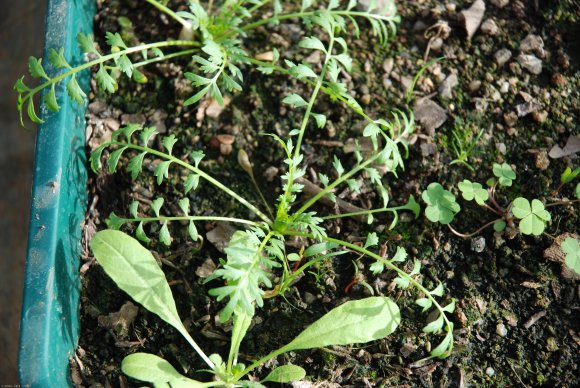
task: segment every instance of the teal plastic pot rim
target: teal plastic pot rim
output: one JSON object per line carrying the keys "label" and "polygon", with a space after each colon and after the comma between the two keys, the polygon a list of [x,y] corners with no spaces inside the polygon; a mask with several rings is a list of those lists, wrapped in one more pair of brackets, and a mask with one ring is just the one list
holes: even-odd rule
{"label": "teal plastic pot rim", "polygon": [[[28,245],[25,273],[18,362],[20,383],[25,386],[42,387],[61,387],[72,386],[69,369],[69,360],[74,354],[78,339],[79,325],[78,311],[80,286],[78,271],[81,253],[82,223],[85,214],[87,201],[87,162],[85,152],[85,107],[72,103],[66,94],[64,82],[57,86],[57,98],[61,107],[60,112],[52,113],[42,104],[39,111],[45,123],[40,125],[37,134]],[[64,48],[65,57],[73,64],[84,60],[76,42],[78,32],[92,33],[92,22],[96,3],[92,0],[49,0],[46,21],[44,64],[50,74],[55,74],[47,59],[48,48]],[[87,91],[89,71],[77,77],[82,88]]]}

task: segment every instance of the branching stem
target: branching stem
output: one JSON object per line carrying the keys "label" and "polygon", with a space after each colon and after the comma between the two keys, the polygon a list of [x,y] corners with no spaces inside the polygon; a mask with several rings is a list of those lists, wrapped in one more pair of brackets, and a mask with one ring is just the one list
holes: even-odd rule
{"label": "branching stem", "polygon": [[183,27],[188,29],[191,28],[191,23],[178,15],[175,12],[164,5],[155,0],[144,0],[149,3],[159,10],[175,20],[183,26]]}
{"label": "branching stem", "polygon": [[132,47],[110,54],[101,56],[98,58],[70,69],[70,70],[58,75],[30,90],[22,97],[22,105],[33,96],[45,88],[81,71],[119,57],[125,54],[129,54],[155,48],[177,46],[194,46],[198,47],[200,46],[199,42],[180,40],[173,40],[167,41],[146,44]]}
{"label": "branching stem", "polygon": [[210,216],[162,216],[158,217],[120,218],[125,222],[153,222],[157,221],[161,222],[166,221],[207,221],[226,222],[230,222],[244,224],[254,226],[259,226],[259,224],[253,221],[249,220],[230,217]]}
{"label": "branching stem", "polygon": [[208,174],[196,167],[184,161],[166,153],[148,147],[140,146],[135,144],[116,141],[113,141],[109,143],[121,146],[125,146],[136,150],[143,151],[170,161],[183,167],[199,175],[203,178],[235,199],[254,213],[265,222],[269,225],[272,225],[272,221],[256,207],[244,198]]}

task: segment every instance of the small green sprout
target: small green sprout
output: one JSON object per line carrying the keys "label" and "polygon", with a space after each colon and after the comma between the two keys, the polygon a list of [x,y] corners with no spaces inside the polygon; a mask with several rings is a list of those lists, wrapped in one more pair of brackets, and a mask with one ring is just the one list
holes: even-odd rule
{"label": "small green sprout", "polygon": [[572,182],[580,173],[580,167],[575,168],[572,172],[571,167],[567,167],[561,176],[561,182],[562,184],[566,184]]}
{"label": "small green sprout", "polygon": [[488,200],[489,194],[487,190],[482,188],[482,184],[471,182],[466,179],[464,181],[458,184],[458,187],[462,193],[462,197],[466,200],[470,201],[475,199],[477,204],[482,205]]}
{"label": "small green sprout", "polygon": [[460,210],[460,206],[456,202],[455,196],[450,192],[442,187],[439,183],[433,182],[427,188],[427,190],[422,193],[422,198],[428,205],[425,211],[425,214],[428,219],[433,222],[439,222],[442,224],[449,224]]}
{"label": "small green sprout", "polygon": [[561,244],[561,249],[566,253],[565,262],[566,265],[577,274],[580,274],[580,245],[578,241],[574,238],[568,237]]}
{"label": "small green sprout", "polygon": [[542,234],[545,228],[547,222],[551,220],[550,213],[545,208],[544,204],[540,201],[534,198],[531,203],[526,199],[522,197],[518,197],[513,202],[512,212],[515,217],[521,220],[519,224],[519,229],[521,233],[528,235],[532,234],[538,236]]}
{"label": "small green sprout", "polygon": [[499,184],[502,186],[511,186],[513,181],[516,177],[515,173],[509,164],[505,163],[501,164],[494,163],[493,168],[493,172],[495,176],[499,178]]}
{"label": "small green sprout", "polygon": [[580,183],[578,184],[577,185],[575,189],[575,194],[576,198],[580,200]]}

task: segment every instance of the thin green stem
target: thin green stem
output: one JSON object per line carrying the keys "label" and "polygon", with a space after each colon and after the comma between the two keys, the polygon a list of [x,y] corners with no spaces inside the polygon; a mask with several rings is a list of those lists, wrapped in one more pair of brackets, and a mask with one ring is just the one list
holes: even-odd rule
{"label": "thin green stem", "polygon": [[125,222],[153,222],[160,221],[158,222],[169,221],[205,221],[228,222],[237,223],[249,225],[254,226],[259,226],[259,224],[253,221],[249,220],[230,217],[212,216],[161,216],[159,217],[128,218],[121,218]]}
{"label": "thin green stem", "polygon": [[341,176],[329,185],[324,188],[319,192],[308,200],[302,207],[293,214],[294,218],[300,215],[314,204],[321,198],[326,195],[337,186],[346,181],[351,177],[357,173],[365,168],[376,160],[380,155],[380,153],[377,153],[362,163],[356,166],[351,170],[347,173]]}
{"label": "thin green stem", "polygon": [[307,106],[305,114],[303,118],[298,137],[295,147],[294,152],[294,157],[297,157],[300,153],[300,149],[303,138],[308,122],[310,118],[310,114],[319,92],[325,77],[328,66],[329,61],[332,56],[332,51],[334,43],[334,34],[330,34],[328,47],[326,53],[326,57],[320,74]]}
{"label": "thin green stem", "polygon": [[[303,12],[297,12],[285,14],[280,14],[245,25],[241,29],[245,31],[256,28],[263,25],[268,24],[275,21],[280,21],[295,18],[300,18],[309,17],[314,15],[316,11],[305,11]],[[390,16],[386,16],[377,14],[373,14],[365,12],[352,11],[340,10],[331,10],[330,13],[336,15],[350,17],[363,17],[368,19],[372,19],[385,21],[389,22],[394,21],[394,18]]]}
{"label": "thin green stem", "polygon": [[322,217],[320,217],[324,220],[328,220],[340,218],[350,217],[354,217],[363,215],[367,215],[376,213],[389,212],[395,213],[398,210],[402,210],[404,209],[409,210],[409,208],[405,205],[395,207],[365,210],[363,210],[354,212],[337,214],[330,215]]}
{"label": "thin green stem", "polygon": [[[316,82],[315,86],[308,103],[299,131],[299,135],[294,148],[293,159],[296,159],[300,154],[301,145],[304,135],[310,116],[311,111],[321,87],[328,67],[328,62],[332,55],[332,50],[334,42],[334,35],[330,33],[330,38],[325,60],[320,74]],[[288,176],[285,192],[282,198],[289,198],[291,194],[294,181],[294,176],[295,168],[294,163],[291,163],[289,167]],[[289,203],[287,209],[286,206],[280,206],[278,210],[278,215],[287,212],[289,207]]]}
{"label": "thin green stem", "polygon": [[188,21],[184,19],[175,13],[175,12],[164,5],[155,0],[144,0],[149,3],[159,10],[175,20],[179,23],[185,28],[191,28],[191,22]]}
{"label": "thin green stem", "polygon": [[250,170],[249,174],[258,194],[266,209],[271,218],[272,216],[273,218],[273,214],[269,204],[265,198],[257,182],[253,173],[254,172]]}
{"label": "thin green stem", "polygon": [[57,83],[63,79],[93,66],[98,65],[123,55],[138,52],[155,48],[177,46],[199,46],[198,42],[179,40],[172,40],[170,41],[166,41],[147,44],[131,47],[111,54],[100,56],[99,58],[73,68],[68,71],[58,75],[30,90],[25,94],[22,100],[22,106],[29,99],[44,88]]}
{"label": "thin green stem", "polygon": [[147,147],[141,146],[135,144],[115,141],[109,143],[121,146],[126,146],[141,151],[146,151],[146,152],[163,158],[181,166],[197,174],[235,199],[254,213],[271,227],[272,222],[266,215],[244,198],[208,174],[196,167],[171,155]]}
{"label": "thin green stem", "polygon": [[149,64],[163,61],[190,54],[194,54],[194,53],[198,52],[198,49],[187,49],[189,50],[185,50],[173,53],[168,54],[161,57],[156,57],[152,58],[139,62],[134,63],[133,66],[135,68],[141,67]]}
{"label": "thin green stem", "polygon": [[[343,96],[337,95],[331,91],[331,89],[321,84],[320,90],[326,94],[342,102],[349,108],[362,117],[369,123],[376,122],[372,118],[367,115],[364,111],[355,109],[350,105],[347,99]],[[267,67],[272,69],[282,74],[293,77],[289,70],[279,66],[252,58],[248,58],[248,61],[254,65],[262,67]],[[313,87],[317,86],[316,85],[316,81],[307,78],[303,78],[302,81]]]}

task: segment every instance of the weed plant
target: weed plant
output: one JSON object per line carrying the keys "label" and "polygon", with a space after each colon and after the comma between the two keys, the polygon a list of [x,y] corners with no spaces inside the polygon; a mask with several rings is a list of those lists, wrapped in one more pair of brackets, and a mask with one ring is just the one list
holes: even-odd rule
{"label": "weed plant", "polygon": [[[299,275],[315,268],[322,262],[353,252],[372,261],[369,270],[377,275],[388,270],[396,274],[395,283],[401,289],[415,287],[418,305],[435,318],[422,329],[434,335],[444,332],[443,338],[431,350],[430,357],[447,357],[453,349],[453,324],[446,314],[454,311],[454,300],[443,303],[444,287],[440,282],[433,290],[422,285],[420,260],[414,259],[407,270],[408,254],[401,246],[391,258],[381,253],[379,236],[373,232],[360,245],[328,234],[324,221],[347,217],[364,217],[371,225],[377,214],[386,213],[393,215],[392,227],[396,226],[399,211],[411,211],[418,217],[420,207],[411,196],[405,205],[389,206],[390,197],[379,168],[396,178],[398,170],[403,169],[403,154],[407,148],[406,140],[413,130],[413,113],[396,110],[390,112],[390,120],[370,117],[349,93],[343,79],[353,66],[344,35],[349,31],[359,35],[359,22],[368,23],[377,41],[384,44],[395,31],[398,18],[394,5],[388,1],[386,9],[377,10],[373,1],[368,9],[359,12],[357,0],[351,0],[345,5],[336,0],[321,4],[308,0],[289,5],[278,0],[225,0],[218,4],[189,1],[189,12],[174,12],[159,0],[146,1],[182,25],[180,39],[128,46],[119,33],[106,33],[109,53],[102,53],[88,35],[78,35],[79,46],[90,57],[87,63],[73,67],[64,58],[62,50],[50,50],[51,77],[39,59],[31,57],[29,63],[30,75],[43,81],[39,86],[29,88],[21,78],[14,87],[19,92],[18,107],[22,118],[24,109],[33,122],[42,122],[34,107],[33,96],[44,90],[43,101],[50,110],[59,111],[57,85],[64,84],[72,100],[83,103],[86,97],[76,81],[77,72],[96,66],[97,87],[109,93],[116,92],[119,76],[125,75],[137,82],[148,82],[141,66],[182,56],[192,56],[193,70],[185,74],[197,90],[184,104],[190,105],[208,97],[222,104],[224,93],[244,92],[242,66],[253,66],[266,75],[276,72],[302,81],[310,87],[310,95],[290,93],[281,100],[292,109],[302,112],[302,120],[284,136],[268,135],[284,152],[285,173],[281,176],[282,191],[271,214],[237,193],[203,170],[203,150],[175,156],[174,147],[179,140],[172,134],[160,138],[161,150],[149,145],[154,137],[160,137],[153,128],[127,124],[91,154],[91,163],[95,171],[101,167],[101,160],[106,157],[109,174],[124,167],[135,180],[151,164],[158,185],[176,177],[184,182],[183,196],[178,202],[183,216],[167,216],[162,213],[165,198],[156,198],[148,209],[140,209],[136,201],[128,208],[129,218],[112,214],[108,220],[109,230],[98,232],[90,242],[96,259],[116,284],[138,302],[179,331],[203,360],[214,378],[203,383],[183,377],[170,364],[154,355],[141,353],[126,356],[121,369],[130,377],[159,386],[260,386],[265,382],[286,382],[303,378],[306,372],[298,366],[281,366],[259,382],[248,380],[248,374],[265,361],[287,351],[341,344],[360,343],[382,338],[395,330],[400,320],[398,305],[387,297],[372,297],[343,304],[316,321],[290,343],[247,366],[238,361],[239,349],[257,307],[263,307],[264,296],[284,295]],[[230,222],[239,226],[226,248],[226,258],[207,281],[219,285],[209,291],[222,305],[220,322],[233,321],[230,352],[224,361],[218,354],[206,355],[181,323],[167,282],[153,257],[140,243],[149,244],[153,230],[161,244],[171,245],[172,239],[168,224],[176,221],[186,222],[189,235],[194,241],[200,239],[195,222],[204,221]],[[326,124],[326,116],[316,111],[318,98],[323,92],[365,121],[363,134],[372,144],[372,151],[363,153],[357,143],[354,162],[345,162],[335,155],[329,163],[333,168],[332,176],[318,174],[323,187],[316,195],[297,203],[304,187],[300,180],[306,174],[302,146],[309,131]],[[244,50],[243,41],[258,27],[281,23],[290,19],[298,19],[310,33],[298,46],[304,50],[319,51],[322,59],[319,72],[305,63],[286,60],[280,64],[278,54],[269,62],[258,60]],[[255,218],[245,219],[226,216],[202,216],[190,214],[189,194],[201,184],[209,184],[221,190],[254,214]],[[383,203],[377,208],[355,212],[324,215],[313,209],[324,197],[335,203],[337,189],[361,190],[361,184],[372,185]],[[297,253],[288,248],[287,239],[298,236],[308,243]],[[117,229],[132,227],[138,240]],[[245,170],[252,171],[243,153],[240,159]],[[130,160],[125,167],[120,164],[123,155]],[[275,284],[271,281],[274,271],[280,280]],[[147,228],[156,223],[159,228]]]}

